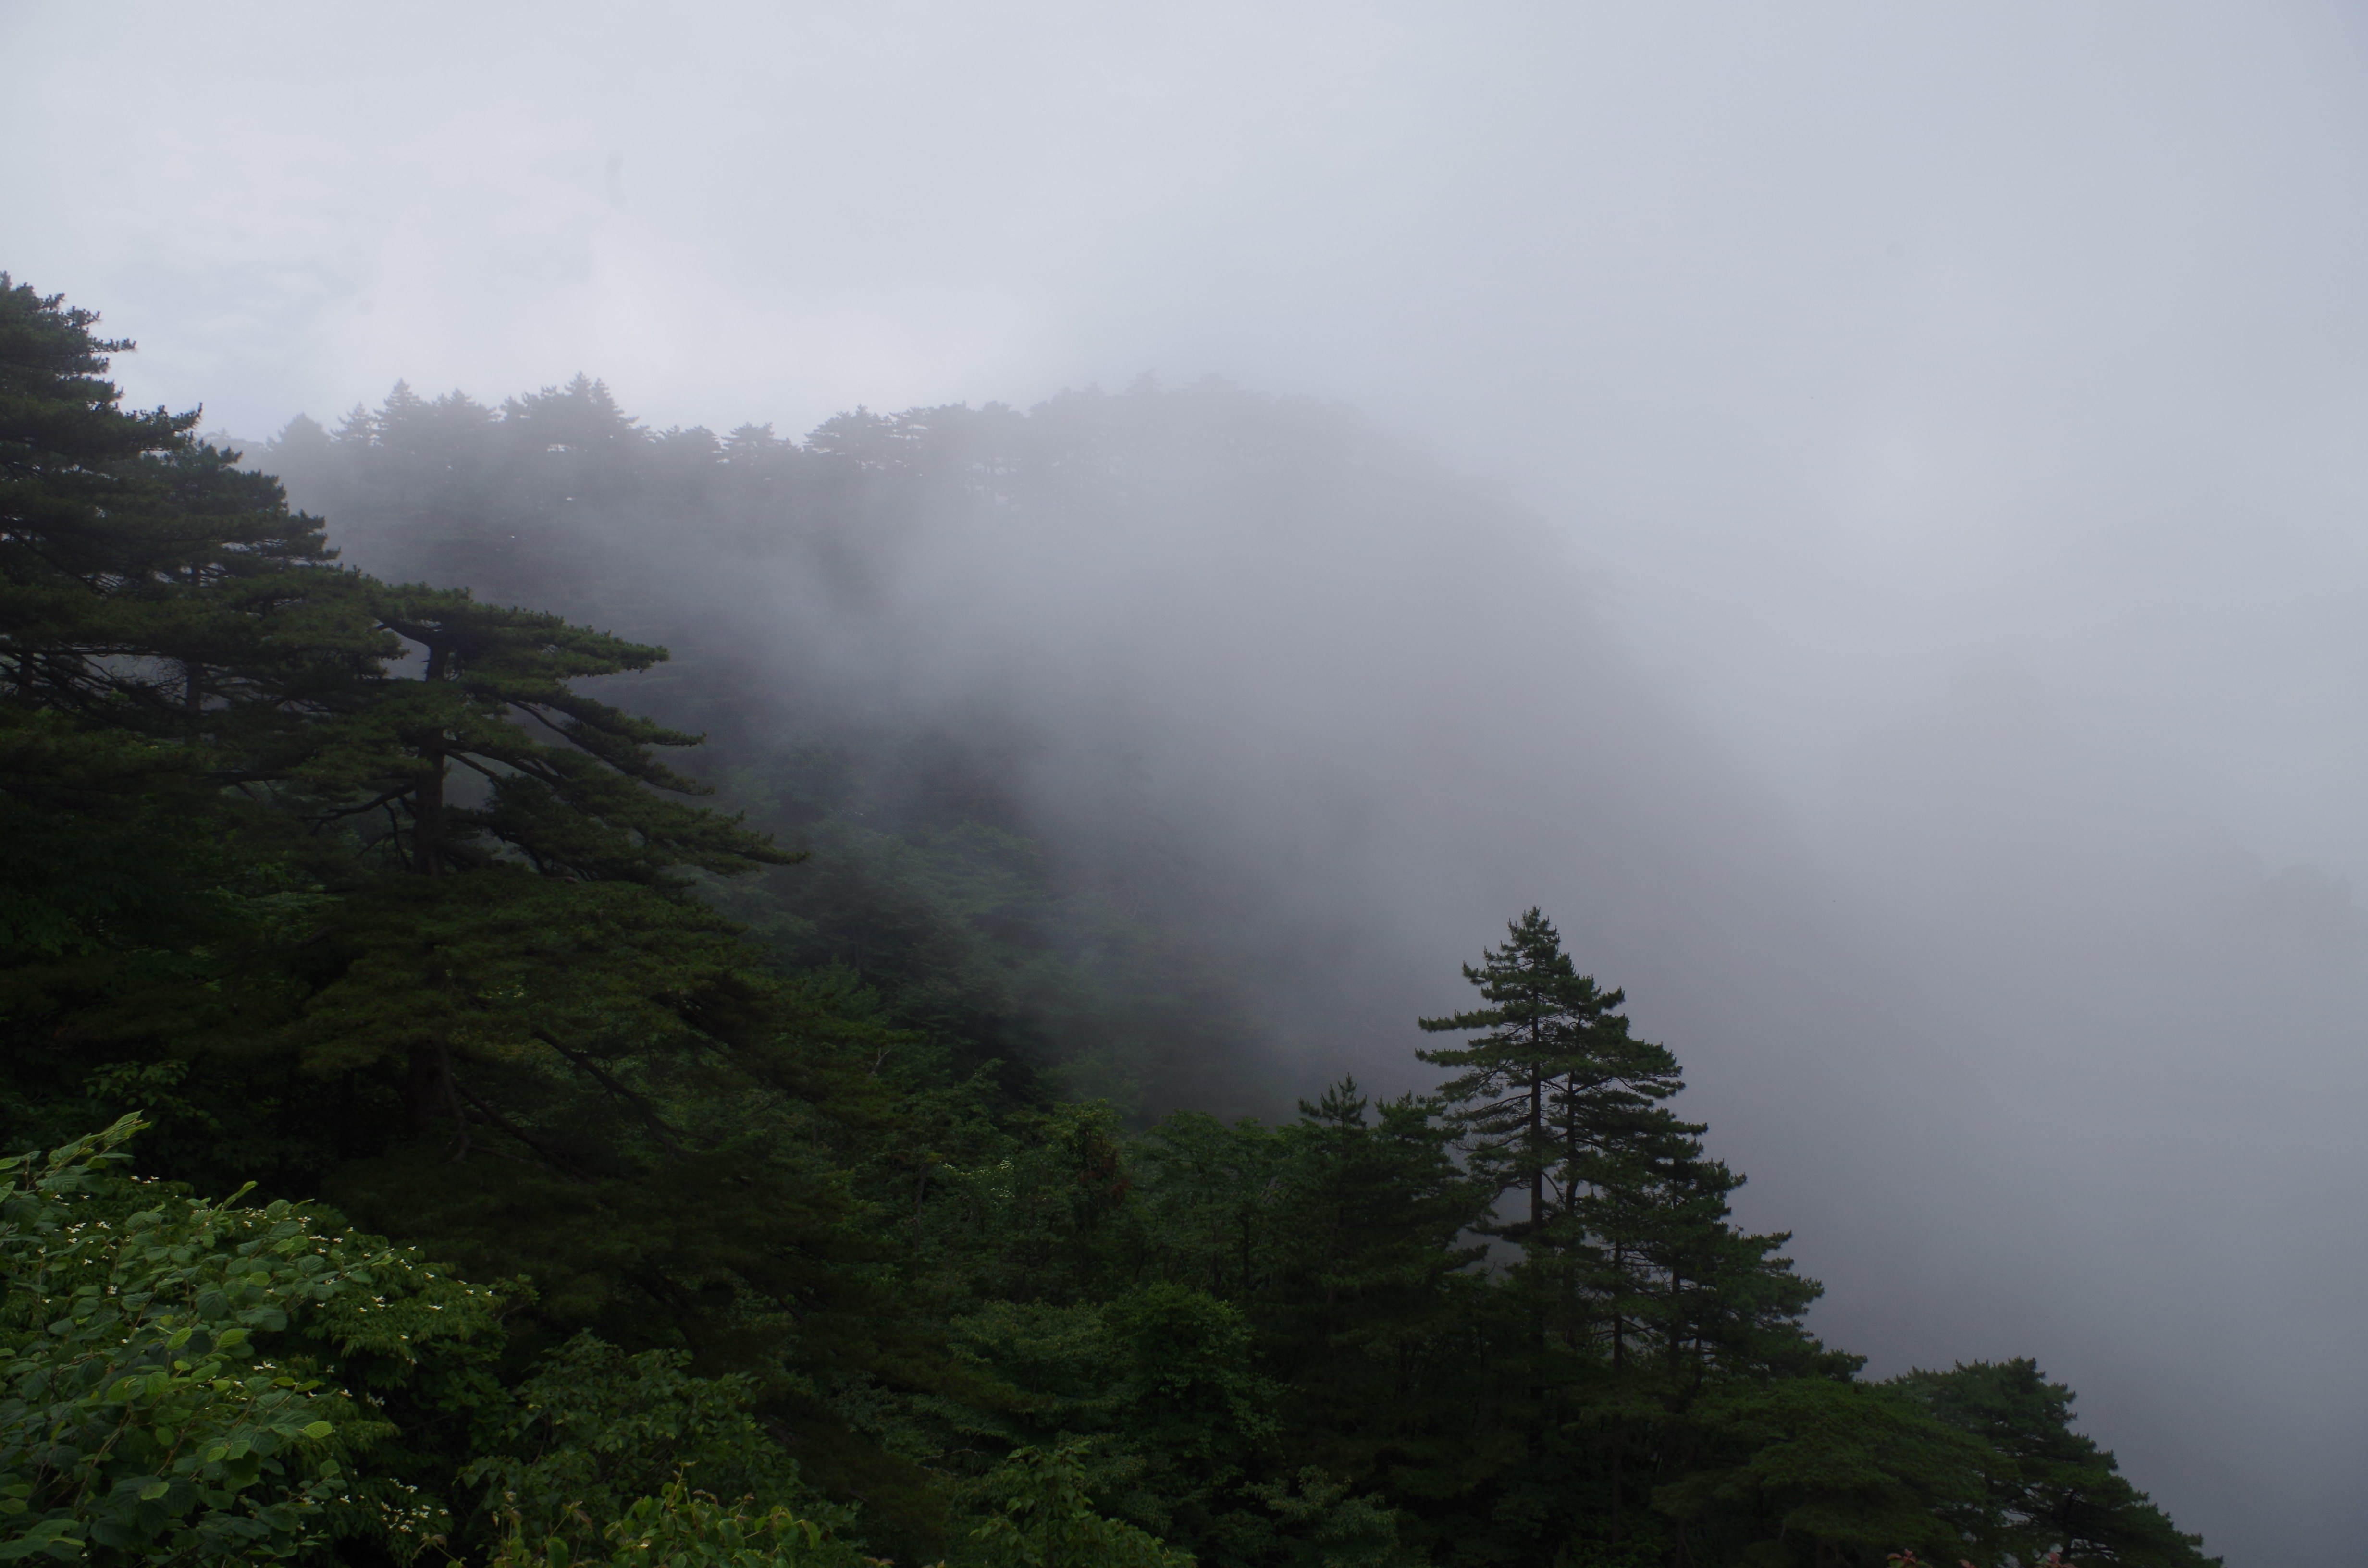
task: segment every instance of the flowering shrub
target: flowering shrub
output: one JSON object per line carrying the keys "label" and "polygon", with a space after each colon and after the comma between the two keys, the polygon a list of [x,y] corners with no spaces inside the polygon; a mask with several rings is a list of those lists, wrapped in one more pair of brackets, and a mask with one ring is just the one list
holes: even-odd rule
{"label": "flowering shrub", "polygon": [[289,1327],[291,1312],[359,1324],[414,1266],[406,1253],[366,1238],[338,1236],[311,1207],[279,1202],[259,1209],[190,1199],[108,1169],[140,1123],[131,1116],[50,1153],[0,1158],[0,1559],[192,1564],[290,1558],[318,1537],[337,1511],[370,1513],[339,1530],[420,1537],[427,1512],[378,1486],[358,1490],[340,1460],[387,1429],[302,1358],[282,1362],[256,1343]]}

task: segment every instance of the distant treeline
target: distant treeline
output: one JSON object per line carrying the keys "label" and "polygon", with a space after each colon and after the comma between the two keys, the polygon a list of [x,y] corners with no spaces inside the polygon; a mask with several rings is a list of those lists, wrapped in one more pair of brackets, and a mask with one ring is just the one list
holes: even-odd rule
{"label": "distant treeline", "polygon": [[[400,395],[333,434],[298,425],[271,451],[377,573],[339,563],[323,525],[178,414],[123,410],[94,316],[0,276],[0,1123],[11,1151],[0,1215],[0,1559],[70,1562],[1085,1565],[1708,1564],[2200,1563],[2207,1559],[2069,1423],[2070,1394],[2024,1360],[1871,1381],[1802,1326],[1819,1288],[1728,1216],[1734,1174],[1673,1108],[1682,1079],[1533,909],[1470,967],[1471,1009],[1429,1021],[1436,1093],[1377,1100],[1343,1081],[1277,1125],[1185,1109],[1145,1123],[1129,1109],[1236,1093],[1244,1034],[1218,950],[1164,903],[1200,896],[1154,824],[1131,839],[1121,790],[1097,862],[1051,849],[1010,787],[1026,738],[862,713],[867,561],[931,486],[1154,483],[1085,439],[1099,417],[951,413],[834,421],[809,441],[642,430],[588,382],[490,409]],[[734,667],[729,636],[687,637],[707,690],[652,676],[723,576],[769,551],[799,584],[783,612],[812,619]],[[712,810],[674,759],[712,728],[740,814]],[[1236,399],[1232,438],[1322,414]],[[566,614],[512,606],[541,584]],[[1132,1098],[1076,1097],[1098,1076]]]}

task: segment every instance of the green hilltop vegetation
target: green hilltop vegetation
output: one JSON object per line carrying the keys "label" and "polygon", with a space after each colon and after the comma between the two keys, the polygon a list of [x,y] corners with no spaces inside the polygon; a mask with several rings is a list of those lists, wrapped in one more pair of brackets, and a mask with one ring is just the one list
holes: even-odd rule
{"label": "green hilltop vegetation", "polygon": [[[1678,1110],[1681,1074],[1531,910],[1470,967],[1470,1009],[1428,1021],[1435,1092],[1379,1099],[1343,1081],[1273,1125],[1239,1114],[1255,1075],[1227,953],[1176,912],[1211,895],[1119,804],[1089,857],[1057,855],[1015,806],[1008,752],[863,703],[854,611],[879,585],[844,533],[944,490],[1097,468],[1096,421],[1160,418],[1165,399],[1217,399],[1253,442],[1265,404],[1212,391],[835,421],[808,439],[641,429],[588,382],[490,408],[398,395],[333,433],[301,421],[268,454],[375,570],[343,564],[316,517],[178,414],[122,408],[92,314],[0,278],[0,1562],[542,1564],[1565,1565],[2197,1564],[2211,1561],[2070,1425],[2071,1394],[2025,1360],[1873,1380],[1803,1326],[1819,1288],[1728,1209],[1740,1181]],[[699,562],[770,552],[808,586],[780,642],[752,653],[703,616]],[[684,570],[656,573],[610,526],[657,517]],[[722,811],[684,767],[698,730],[712,731]]]}

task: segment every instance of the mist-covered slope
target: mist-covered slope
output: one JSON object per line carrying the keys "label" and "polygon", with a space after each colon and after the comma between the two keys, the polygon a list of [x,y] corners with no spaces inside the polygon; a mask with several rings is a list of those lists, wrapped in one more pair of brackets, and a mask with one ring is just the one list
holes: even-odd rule
{"label": "mist-covered slope", "polygon": [[1268,1105],[1378,1051],[1393,1055],[1440,985],[1410,964],[1500,921],[1505,903],[1559,893],[1588,951],[1631,962],[1656,949],[1760,963],[1789,854],[1784,835],[1682,719],[1592,627],[1582,574],[1556,539],[1489,490],[1333,407],[1204,386],[1070,394],[1026,414],[997,407],[841,416],[797,444],[759,430],[643,433],[590,383],[485,408],[398,395],[331,435],[300,422],[268,449],[299,504],[327,514],[347,561],[387,576],[461,582],[494,602],[533,598],[675,652],[643,699],[707,733],[728,764],[727,800],[819,855],[767,888],[785,941],[882,969],[895,935],[805,925],[849,920],[849,877],[891,903],[955,920],[1053,1058],[1141,1080],[1156,1104]]}
{"label": "mist-covered slope", "polygon": [[[1974,667],[1939,704],[1862,735],[1815,810],[1780,809],[1597,624],[1586,561],[1489,487],[1334,407],[1212,384],[1067,394],[1026,413],[996,406],[842,415],[800,443],[765,430],[647,432],[582,381],[491,408],[404,392],[331,433],[299,421],[265,458],[359,565],[538,601],[675,649],[655,706],[715,737],[728,802],[817,854],[733,905],[786,951],[894,979],[911,1015],[965,1018],[980,1054],[1013,1057],[1142,1108],[1273,1108],[1342,1068],[1411,1087],[1410,1019],[1452,1000],[1436,963],[1531,902],[1553,908],[1586,966],[1627,988],[1646,1030],[1680,1047],[1754,1185],[1745,1209],[1802,1228],[1804,1255],[1834,1288],[1820,1320],[1896,1368],[1971,1343],[2008,1355],[2038,1335],[2172,1494],[2267,1528],[2280,1486],[2297,1499],[2335,1483],[2316,1373],[2336,1344],[2322,1283],[2222,1267],[2177,1214],[2226,1237],[2263,1212],[2318,1213],[2293,1165],[2248,1153],[2346,1102],[2292,1099],[2292,1077],[2248,1074],[2236,1032],[2324,1079],[2360,1018],[2357,922],[2342,892],[2252,865],[2006,665]],[[2266,1287],[2296,1331],[2237,1382],[2198,1365]],[[2256,1461],[2200,1433],[2226,1422]]]}
{"label": "mist-covered slope", "polygon": [[[1435,1091],[1376,1099],[1345,1074],[1274,1123],[1183,1108],[1137,1124],[1059,1083],[1208,1098],[1306,1067],[1227,1015],[1327,992],[1283,922],[1328,911],[1283,889],[1328,856],[1190,858],[1156,812],[1203,797],[1198,829],[1281,850],[1196,756],[1225,726],[1087,725],[1119,699],[1190,712],[1141,656],[1158,625],[1069,594],[997,593],[994,558],[1084,565],[1067,586],[1124,590],[1133,577],[1200,611],[1228,604],[1191,525],[1247,518],[1267,556],[1327,562],[1374,517],[1424,540],[1424,473],[1344,422],[1225,395],[1068,406],[951,432],[940,464],[909,463],[922,422],[848,420],[799,453],[836,481],[880,479],[881,550],[837,550],[844,647],[882,680],[824,680],[771,722],[719,661],[683,688],[744,721],[743,795],[820,843],[811,883],[713,906],[734,880],[807,865],[668,762],[700,737],[594,695],[666,662],[665,649],[457,586],[346,568],[278,480],[191,434],[198,414],[123,412],[93,314],[0,278],[0,1471],[10,1476],[0,1556],[405,1566],[431,1547],[456,1562],[723,1561],[760,1568],[911,1562],[970,1568],[1397,1568],[1548,1562],[1873,1565],[1882,1555],[2203,1568],[2214,1561],[2070,1422],[2071,1392],[2023,1357],[1873,1381],[1803,1321],[1823,1288],[1731,1204],[1744,1178],[1672,1105],[1685,1076],[1532,905],[1463,975],[1479,1003],[1421,1020]],[[348,425],[349,450],[409,466],[374,497],[385,537],[514,568],[573,542],[572,581],[647,606],[658,551],[603,560],[597,520],[546,527],[465,449],[405,449],[403,403]],[[441,411],[559,465],[555,506],[635,497],[636,433],[583,384],[491,421],[456,399]],[[1222,690],[1269,740],[1244,770],[1269,790],[1340,787],[1287,732],[1365,688],[1301,637],[1245,640],[1295,702]],[[1011,629],[1010,610],[1075,605],[1084,639]],[[715,569],[673,592],[731,639]],[[1242,968],[1261,940],[1294,961]]]}

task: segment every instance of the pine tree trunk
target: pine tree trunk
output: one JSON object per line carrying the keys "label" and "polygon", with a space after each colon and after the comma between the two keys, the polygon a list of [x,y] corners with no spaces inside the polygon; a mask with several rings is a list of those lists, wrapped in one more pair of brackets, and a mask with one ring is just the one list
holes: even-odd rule
{"label": "pine tree trunk", "polygon": [[[1543,1119],[1543,1071],[1534,1061],[1531,1069],[1527,1154],[1530,1164],[1530,1228],[1525,1247],[1534,1264],[1549,1253],[1543,1229],[1544,1214]],[[1546,1346],[1548,1303],[1546,1290],[1539,1289],[1533,1277],[1531,1290],[1532,1305],[1532,1345],[1543,1371],[1543,1359]],[[1536,1048],[1533,1028],[1533,1052]]]}
{"label": "pine tree trunk", "polygon": [[414,800],[414,866],[419,874],[432,876],[443,874],[447,868],[443,845],[445,823],[444,786],[448,765],[442,752],[430,751],[424,754],[429,767]]}
{"label": "pine tree trunk", "polygon": [[1623,1537],[1622,1503],[1624,1460],[1624,1434],[1621,1423],[1615,1421],[1613,1437],[1614,1442],[1611,1477],[1610,1543],[1616,1547],[1622,1542]]}
{"label": "pine tree trunk", "polygon": [[[449,764],[441,744],[444,738],[440,731],[420,748],[427,767],[414,800],[414,865],[419,875],[442,875],[448,868],[445,856],[445,786]],[[446,653],[440,647],[430,650],[426,677],[430,684],[445,679],[448,668]]]}
{"label": "pine tree trunk", "polygon": [[[1612,1345],[1612,1389],[1615,1401],[1624,1394],[1625,1342],[1623,1304],[1622,1299],[1625,1266],[1624,1243],[1615,1243],[1613,1250],[1611,1339]],[[1611,1471],[1611,1541],[1616,1546],[1622,1540],[1622,1514],[1624,1460],[1624,1423],[1616,1416],[1613,1425],[1613,1448]]]}
{"label": "pine tree trunk", "polygon": [[406,1065],[405,1101],[413,1133],[425,1136],[438,1117],[454,1114],[451,1109],[452,1091],[450,1085],[449,1060],[440,1046],[416,1047],[409,1051]]}
{"label": "pine tree trunk", "polygon": [[1530,1224],[1532,1235],[1541,1234],[1544,1212],[1544,1172],[1542,1155],[1543,1145],[1543,1074],[1533,1067],[1531,1076],[1527,1152],[1531,1162]]}

